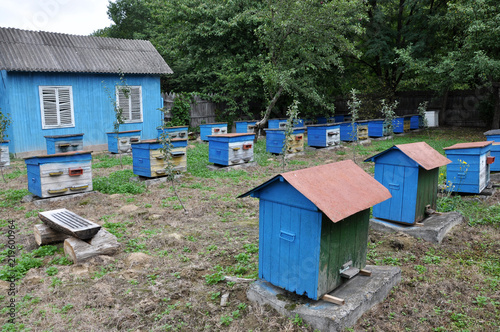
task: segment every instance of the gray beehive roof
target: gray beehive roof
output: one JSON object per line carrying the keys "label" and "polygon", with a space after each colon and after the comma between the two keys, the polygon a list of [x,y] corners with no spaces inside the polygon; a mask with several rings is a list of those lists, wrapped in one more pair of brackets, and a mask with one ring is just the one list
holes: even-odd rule
{"label": "gray beehive roof", "polygon": [[15,71],[58,72],[112,73],[139,74],[169,74],[173,72],[152,44],[145,40],[133,40],[75,35],[38,31],[32,31],[0,27],[0,70]]}

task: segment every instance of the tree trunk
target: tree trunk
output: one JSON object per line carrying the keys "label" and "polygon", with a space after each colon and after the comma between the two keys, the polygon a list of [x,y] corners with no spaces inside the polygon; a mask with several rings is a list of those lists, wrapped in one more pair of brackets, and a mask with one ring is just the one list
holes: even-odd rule
{"label": "tree trunk", "polygon": [[43,245],[54,243],[62,242],[70,236],[60,232],[54,230],[48,226],[44,224],[36,224],[33,229],[36,243],[40,246]]}
{"label": "tree trunk", "polygon": [[255,136],[255,142],[257,141],[259,134],[260,131],[267,122],[273,107],[274,107],[280,96],[283,91],[283,87],[281,85],[278,90],[273,97],[273,98],[269,104],[264,115],[263,119],[259,121],[255,124],[254,130]]}
{"label": "tree trunk", "polygon": [[66,256],[75,263],[80,263],[92,257],[100,255],[113,255],[118,251],[120,244],[115,236],[103,229],[101,229],[90,242],[90,244],[82,240],[72,237],[67,238],[64,242],[64,251]]}

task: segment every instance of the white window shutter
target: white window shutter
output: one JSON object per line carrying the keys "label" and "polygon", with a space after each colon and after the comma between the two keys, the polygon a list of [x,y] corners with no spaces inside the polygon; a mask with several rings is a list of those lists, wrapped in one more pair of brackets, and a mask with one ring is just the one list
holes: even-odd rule
{"label": "white window shutter", "polygon": [[[122,109],[122,115],[124,122],[142,122],[142,90],[141,86],[133,86],[121,87],[117,86],[117,106]],[[124,92],[125,88],[127,90]]]}
{"label": "white window shutter", "polygon": [[64,127],[70,127],[74,126],[73,102],[72,97],[72,90],[71,86],[40,86],[39,89],[41,109],[42,124],[42,128],[46,129]]}
{"label": "white window shutter", "polygon": [[134,121],[141,121],[142,119],[142,109],[141,86],[136,86],[131,89],[130,97],[131,101],[131,120]]}

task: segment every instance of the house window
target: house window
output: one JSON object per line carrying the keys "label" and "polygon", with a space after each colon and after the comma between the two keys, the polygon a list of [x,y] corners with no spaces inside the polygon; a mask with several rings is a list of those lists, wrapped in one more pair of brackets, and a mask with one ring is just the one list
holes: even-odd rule
{"label": "house window", "polygon": [[75,126],[74,121],[74,116],[72,92],[72,86],[39,86],[39,90],[41,109],[42,129],[73,127]]}
{"label": "house window", "polygon": [[141,86],[116,86],[117,100],[117,106],[122,109],[122,116],[125,123],[136,122],[142,122],[142,91]]}

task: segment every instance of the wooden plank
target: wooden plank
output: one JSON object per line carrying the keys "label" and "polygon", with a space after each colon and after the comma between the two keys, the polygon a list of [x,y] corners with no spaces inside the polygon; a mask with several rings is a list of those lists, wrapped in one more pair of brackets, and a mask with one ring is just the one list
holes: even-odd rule
{"label": "wooden plank", "polygon": [[370,270],[362,269],[360,269],[359,274],[365,276],[370,276],[371,278],[372,272]]}
{"label": "wooden plank", "polygon": [[321,299],[325,301],[339,305],[345,305],[345,300],[340,298],[336,297],[326,294],[321,298]]}
{"label": "wooden plank", "polygon": [[101,226],[81,217],[74,213],[64,208],[62,209],[52,210],[39,213],[39,218],[47,225],[53,229],[60,232],[83,240],[92,238],[101,228]]}
{"label": "wooden plank", "polygon": [[34,227],[34,234],[36,243],[40,246],[43,245],[54,243],[62,242],[69,237],[69,235],[56,231],[44,224],[35,224]]}

